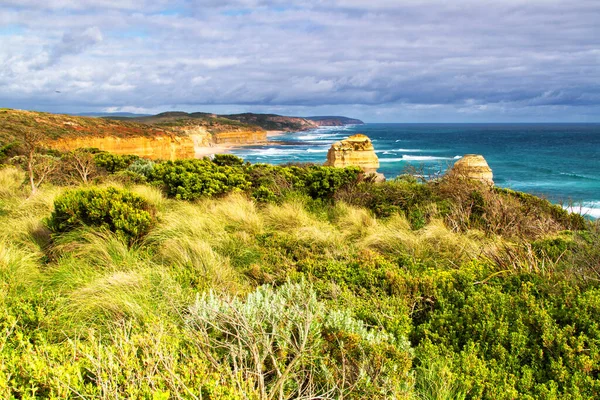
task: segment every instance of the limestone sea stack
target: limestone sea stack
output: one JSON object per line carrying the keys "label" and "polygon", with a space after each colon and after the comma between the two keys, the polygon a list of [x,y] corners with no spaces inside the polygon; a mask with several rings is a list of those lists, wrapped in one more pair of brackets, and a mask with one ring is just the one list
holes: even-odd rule
{"label": "limestone sea stack", "polygon": [[324,166],[340,167],[357,166],[363,169],[364,173],[375,173],[379,167],[379,161],[375,153],[371,140],[365,134],[356,134],[341,141],[334,143],[328,151],[327,160]]}
{"label": "limestone sea stack", "polygon": [[482,155],[467,154],[457,161],[448,173],[452,176],[464,177],[470,179],[477,180],[490,185],[494,185],[493,178],[493,174],[491,169]]}

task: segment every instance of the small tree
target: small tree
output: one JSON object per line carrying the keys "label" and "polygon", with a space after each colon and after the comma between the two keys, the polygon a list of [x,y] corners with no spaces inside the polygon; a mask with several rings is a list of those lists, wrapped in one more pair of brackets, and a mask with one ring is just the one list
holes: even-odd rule
{"label": "small tree", "polygon": [[68,169],[75,175],[86,185],[89,181],[91,176],[96,173],[97,169],[94,156],[91,152],[84,149],[77,149],[67,154],[64,160]]}
{"label": "small tree", "polygon": [[44,135],[40,132],[34,129],[24,129],[22,132],[22,145],[25,152],[26,162],[26,167],[33,195],[39,186],[45,178],[51,171],[53,163],[47,162],[41,164],[45,164],[42,168],[42,175],[36,184],[36,160],[43,141]]}

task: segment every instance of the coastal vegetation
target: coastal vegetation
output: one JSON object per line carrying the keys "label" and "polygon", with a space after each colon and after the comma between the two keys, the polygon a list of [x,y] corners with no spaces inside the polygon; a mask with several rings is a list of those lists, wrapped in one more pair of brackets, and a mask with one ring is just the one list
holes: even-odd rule
{"label": "coastal vegetation", "polygon": [[[376,182],[356,168],[337,168],[303,164],[278,166],[247,163],[231,154],[192,160],[160,161],[87,149],[64,153],[37,147],[31,170],[21,161],[27,146],[1,141],[0,198],[0,394],[1,398],[304,399],[588,399],[600,397],[600,225],[537,197],[454,177],[423,181],[410,173],[385,182]],[[51,159],[54,166],[39,184],[30,186],[29,174],[38,182],[42,160]]]}

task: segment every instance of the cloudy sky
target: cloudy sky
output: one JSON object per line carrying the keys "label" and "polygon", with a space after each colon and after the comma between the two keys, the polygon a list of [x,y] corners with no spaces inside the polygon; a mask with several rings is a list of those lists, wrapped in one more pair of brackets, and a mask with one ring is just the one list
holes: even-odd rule
{"label": "cloudy sky", "polygon": [[600,0],[457,0],[451,1],[377,0],[0,0],[0,106],[58,112],[118,111],[148,113],[170,110],[207,111],[222,113],[248,111],[300,115],[342,114],[374,122],[458,122],[563,121],[600,122]]}

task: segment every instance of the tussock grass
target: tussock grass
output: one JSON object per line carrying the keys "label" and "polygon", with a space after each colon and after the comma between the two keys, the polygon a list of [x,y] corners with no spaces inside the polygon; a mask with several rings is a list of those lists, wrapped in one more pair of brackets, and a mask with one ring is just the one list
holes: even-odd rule
{"label": "tussock grass", "polygon": [[284,203],[281,205],[268,205],[264,212],[266,221],[269,227],[269,228],[282,232],[290,232],[303,227],[311,226],[321,221],[318,221],[306,211],[304,203],[297,199],[293,199]]}
{"label": "tussock grass", "polygon": [[81,228],[76,230],[56,236],[54,245],[51,251],[53,256],[58,259],[64,256],[73,257],[97,269],[117,271],[135,268],[147,262],[144,252],[140,247],[130,247],[124,239],[107,230],[97,230],[89,228]]}
{"label": "tussock grass", "polygon": [[136,185],[129,188],[129,190],[141,196],[151,204],[155,206],[158,211],[164,211],[169,203],[168,201],[160,189],[152,186],[146,185]]}
{"label": "tussock grass", "polygon": [[93,322],[104,319],[120,320],[126,317],[140,319],[146,317],[149,308],[142,306],[149,301],[151,285],[147,278],[137,271],[124,272],[117,271],[101,277],[74,291],[69,296],[64,311],[72,317],[89,322]]}
{"label": "tussock grass", "polygon": [[9,199],[14,197],[18,194],[22,194],[23,190],[23,184],[25,177],[25,175],[23,171],[13,167],[6,167],[1,169],[0,170],[0,199]]}
{"label": "tussock grass", "polygon": [[200,203],[202,210],[210,215],[214,218],[216,223],[223,225],[227,231],[233,232],[242,230],[251,234],[260,234],[264,229],[264,223],[263,219],[259,213],[255,202],[249,199],[244,194],[234,193],[226,197],[218,200],[210,200]]}
{"label": "tussock grass", "polygon": [[33,253],[15,246],[0,239],[0,293],[5,294],[11,293],[14,294],[20,294],[36,282],[40,275],[39,264],[39,258]]}
{"label": "tussock grass", "polygon": [[408,221],[403,215],[396,214],[385,221],[380,221],[371,228],[365,238],[360,242],[363,247],[391,254],[404,254],[416,246],[416,239]]}
{"label": "tussock grass", "polygon": [[350,240],[357,240],[363,238],[369,234],[370,230],[374,229],[377,225],[377,221],[368,210],[361,208],[354,207],[342,202],[339,202],[335,204],[333,211],[333,222],[337,228],[341,231],[345,239]]}
{"label": "tussock grass", "polygon": [[327,251],[333,253],[337,252],[344,248],[344,241],[342,236],[338,230],[331,224],[317,217],[306,210],[306,205],[298,199],[292,199],[280,205],[269,205],[264,211],[264,218],[269,229],[273,231],[286,234],[286,236],[290,241],[292,246],[302,246],[317,250]]}

